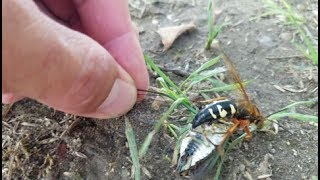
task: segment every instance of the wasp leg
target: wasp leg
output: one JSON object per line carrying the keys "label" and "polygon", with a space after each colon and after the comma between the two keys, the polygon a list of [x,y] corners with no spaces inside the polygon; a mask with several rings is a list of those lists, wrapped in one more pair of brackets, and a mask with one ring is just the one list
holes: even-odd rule
{"label": "wasp leg", "polygon": [[229,121],[230,122],[227,121],[223,118],[217,120],[219,121],[217,122],[228,125],[232,125],[233,123]]}
{"label": "wasp leg", "polygon": [[227,97],[216,97],[218,98],[208,99],[210,100],[197,101],[200,103],[212,103],[218,101],[227,99]]}
{"label": "wasp leg", "polygon": [[252,137],[252,134],[249,128],[250,122],[249,120],[241,120],[240,125],[241,129],[242,127],[246,133],[245,139],[243,140],[247,141],[250,141]]}
{"label": "wasp leg", "polygon": [[241,122],[238,120],[234,118],[233,119],[233,125],[228,129],[226,133],[223,137],[221,142],[217,148],[218,153],[222,156],[224,155],[224,152],[222,151],[222,147],[225,142],[238,128]]}

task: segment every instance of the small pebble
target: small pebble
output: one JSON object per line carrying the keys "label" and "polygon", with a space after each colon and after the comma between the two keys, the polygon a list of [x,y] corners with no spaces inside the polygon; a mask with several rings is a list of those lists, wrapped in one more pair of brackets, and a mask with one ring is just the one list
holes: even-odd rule
{"label": "small pebble", "polygon": [[288,140],[286,143],[289,147],[291,144]]}
{"label": "small pebble", "polygon": [[233,161],[233,157],[229,156],[228,160],[229,159],[231,161]]}
{"label": "small pebble", "polygon": [[301,4],[299,4],[296,6],[299,11],[304,11],[306,9],[305,5]]}
{"label": "small pebble", "polygon": [[297,151],[294,149],[293,150],[293,155],[296,156],[298,155]]}
{"label": "small pebble", "polygon": [[171,14],[170,14],[165,17],[169,20],[172,20],[173,18],[172,19],[173,15]]}
{"label": "small pebble", "polygon": [[160,22],[158,20],[154,19],[152,20],[152,24],[156,25]]}
{"label": "small pebble", "polygon": [[271,149],[268,151],[272,154],[275,154],[276,152],[276,150],[275,149]]}
{"label": "small pebble", "polygon": [[270,48],[275,46],[276,44],[272,39],[271,37],[267,36],[260,36],[258,40],[258,41],[262,46]]}
{"label": "small pebble", "polygon": [[286,32],[280,34],[280,38],[284,41],[291,41],[292,37],[292,33]]}
{"label": "small pebble", "polygon": [[241,164],[240,163],[239,168],[241,172],[245,171],[245,165],[243,164]]}
{"label": "small pebble", "polygon": [[300,169],[302,169],[302,168],[299,164],[296,166]]}

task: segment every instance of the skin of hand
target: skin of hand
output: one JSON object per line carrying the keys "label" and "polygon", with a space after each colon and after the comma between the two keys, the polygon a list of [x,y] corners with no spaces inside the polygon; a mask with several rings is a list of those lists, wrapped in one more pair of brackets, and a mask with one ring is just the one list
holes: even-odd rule
{"label": "skin of hand", "polygon": [[[127,2],[123,0],[44,0],[40,1],[10,0],[3,0],[2,6],[2,103],[12,103],[24,97],[28,97],[61,111],[81,116],[99,118],[111,118],[120,116],[130,110],[137,100],[137,89],[147,89],[150,82],[137,36],[130,19]],[[138,97],[139,101],[144,97]]]}

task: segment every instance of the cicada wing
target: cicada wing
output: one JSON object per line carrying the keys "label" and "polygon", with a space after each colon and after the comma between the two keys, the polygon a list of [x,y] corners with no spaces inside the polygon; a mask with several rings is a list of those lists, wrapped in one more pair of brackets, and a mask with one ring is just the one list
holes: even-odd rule
{"label": "cicada wing", "polygon": [[207,166],[212,161],[207,161],[207,159],[211,159],[212,154],[216,153],[217,146],[221,144],[225,133],[227,133],[228,125],[224,124],[215,123],[207,127],[206,125],[200,126],[195,129],[191,130],[187,135],[182,141],[180,152],[180,157],[178,163],[177,169],[179,173],[183,175],[186,174],[190,175],[194,175],[198,177],[202,174],[206,174],[205,172],[206,168],[202,168]]}

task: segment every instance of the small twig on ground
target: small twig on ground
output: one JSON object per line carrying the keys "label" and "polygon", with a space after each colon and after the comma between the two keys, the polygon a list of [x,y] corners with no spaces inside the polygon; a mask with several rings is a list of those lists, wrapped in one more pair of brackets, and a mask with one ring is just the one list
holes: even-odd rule
{"label": "small twig on ground", "polygon": [[161,66],[158,65],[159,68],[163,71],[167,72],[171,72],[176,75],[183,77],[187,77],[191,74],[187,72],[180,69],[172,69]]}
{"label": "small twig on ground", "polygon": [[242,19],[244,20],[241,20],[237,22],[233,25],[232,24],[232,28],[233,28],[245,22],[247,20]]}
{"label": "small twig on ground", "polygon": [[299,55],[285,56],[274,57],[270,56],[265,58],[271,60],[278,59],[282,59],[297,58],[304,58],[305,56],[301,54]]}
{"label": "small twig on ground", "polygon": [[2,119],[4,119],[8,114],[12,107],[14,103],[12,103],[8,106],[10,107],[7,107],[7,108],[3,114],[2,115]]}
{"label": "small twig on ground", "polygon": [[73,118],[74,120],[65,131],[64,130],[60,136],[60,140],[66,133],[69,133],[78,125],[81,120],[81,119],[76,117],[75,115]]}
{"label": "small twig on ground", "polygon": [[22,142],[18,141],[15,146],[12,154],[10,157],[8,170],[8,174],[7,175],[8,179],[11,179],[13,166],[14,160],[18,149],[21,143]]}
{"label": "small twig on ground", "polygon": [[318,89],[318,87],[317,87],[311,91],[313,93],[317,91]]}

